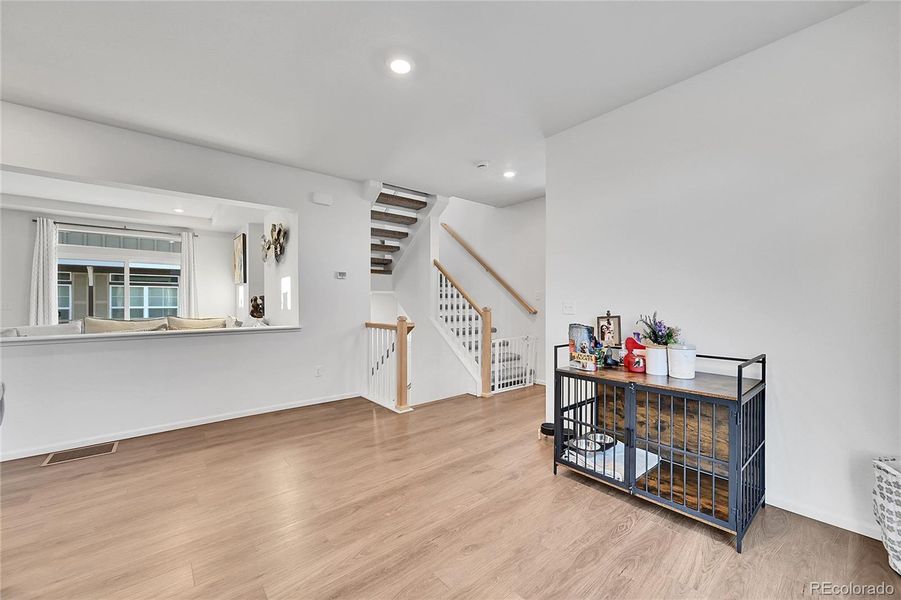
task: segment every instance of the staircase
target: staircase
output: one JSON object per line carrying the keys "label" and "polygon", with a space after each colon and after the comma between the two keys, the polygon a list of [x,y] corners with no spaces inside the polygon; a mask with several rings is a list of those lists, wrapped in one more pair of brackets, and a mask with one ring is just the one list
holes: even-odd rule
{"label": "staircase", "polygon": [[426,195],[408,190],[385,186],[372,205],[370,216],[371,222],[371,275],[390,275],[412,232],[419,220],[418,213],[429,206]]}
{"label": "staircase", "polygon": [[436,318],[458,349],[475,368],[481,378],[481,395],[486,396],[498,391],[505,391],[534,384],[537,359],[537,343],[529,336],[497,339],[492,336],[498,331],[491,324],[491,309],[487,307],[480,308],[472,298],[436,259],[433,263],[438,270],[437,310]]}

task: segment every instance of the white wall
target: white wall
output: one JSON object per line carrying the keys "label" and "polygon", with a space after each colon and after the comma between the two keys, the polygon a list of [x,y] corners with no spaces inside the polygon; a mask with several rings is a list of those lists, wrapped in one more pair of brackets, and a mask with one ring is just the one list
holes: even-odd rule
{"label": "white wall", "polygon": [[[293,332],[121,340],[74,344],[0,347],[0,368],[7,387],[5,418],[0,445],[4,459],[214,419],[361,394],[364,386],[363,323],[369,316],[369,206],[362,196],[362,183],[332,177],[11,104],[2,103],[2,151],[4,164],[79,177],[93,181],[114,182],[273,205],[298,210],[298,223],[288,244],[297,250],[299,273],[299,307],[302,330]],[[334,206],[313,205],[309,197],[317,190],[333,195]],[[101,394],[85,375],[103,368],[105,384]],[[164,385],[136,386],[135,380],[158,372]],[[333,278],[336,269],[349,272],[346,281]],[[322,377],[314,376],[316,365],[322,366]]]}
{"label": "white wall", "polygon": [[[243,288],[235,290],[236,300],[236,314],[243,323],[252,320],[249,313],[250,307],[250,299],[254,296],[265,295],[264,276],[264,264],[260,257],[260,247],[263,230],[263,223],[248,223],[238,231],[235,235],[242,233],[246,235],[247,242],[245,262],[246,260],[247,281]],[[238,305],[237,299],[240,295],[243,306]]]}
{"label": "white wall", "polygon": [[393,291],[370,291],[370,320],[374,322],[389,323],[394,323],[400,314],[397,300]]}
{"label": "white wall", "polygon": [[375,292],[382,292],[393,291],[394,288],[393,275],[379,275],[373,274],[371,277],[370,289]]}
{"label": "white wall", "polygon": [[0,324],[4,327],[29,324],[29,317],[31,270],[36,227],[32,222],[32,215],[22,211],[0,209],[0,231],[2,235],[0,242]]}
{"label": "white wall", "polygon": [[405,251],[403,258],[396,266],[393,274],[396,299],[416,325],[413,334],[411,379],[413,383],[410,396],[410,405],[438,400],[465,393],[478,393],[476,381],[442,335],[433,319],[437,292],[436,270],[432,263],[438,252],[438,218],[430,215],[424,221]]}
{"label": "white wall", "polygon": [[233,235],[215,232],[201,231],[195,239],[195,256],[197,276],[198,300],[199,317],[217,317],[236,314],[236,295],[232,269]]}
{"label": "white wall", "polygon": [[[263,275],[265,295],[264,315],[269,325],[293,325],[297,323],[300,307],[297,271],[299,244],[293,242],[293,236],[297,234],[297,216],[287,211],[273,211],[266,214],[263,225],[264,234],[270,238],[273,224],[286,226],[288,230],[288,239],[286,249],[280,262],[275,259],[274,254],[270,254],[263,266]],[[283,280],[287,276],[289,284],[289,292],[286,297],[283,293]]]}
{"label": "white wall", "polygon": [[[871,512],[871,457],[901,452],[899,242],[899,6],[894,3],[871,3],[847,12],[547,140],[547,238],[548,342],[564,344],[569,321],[590,322],[601,305],[621,313],[627,333],[640,312],[660,310],[662,317],[682,326],[686,337],[704,352],[737,356],[768,354],[767,463],[767,503],[860,532],[876,535]],[[560,314],[563,301],[576,302],[576,316]],[[552,405],[552,387],[548,387],[548,411]]]}
{"label": "white wall", "polygon": [[[539,312],[535,315],[530,314],[442,228],[440,232],[439,260],[481,306],[491,306],[493,324],[497,329],[496,338],[532,335],[538,339],[539,349],[544,347],[545,314],[544,297],[545,273],[545,199],[541,198],[500,208],[480,204],[452,197],[440,217],[441,222],[449,225],[465,240]],[[540,352],[537,370],[537,379],[544,380],[544,355]]]}

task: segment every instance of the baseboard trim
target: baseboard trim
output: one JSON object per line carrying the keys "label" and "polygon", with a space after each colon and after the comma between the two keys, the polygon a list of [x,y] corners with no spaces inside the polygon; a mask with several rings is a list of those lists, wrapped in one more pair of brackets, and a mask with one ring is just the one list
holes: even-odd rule
{"label": "baseboard trim", "polygon": [[0,462],[4,462],[64,450],[97,444],[138,437],[201,425],[262,414],[353,398],[362,397],[360,393],[354,392],[314,398],[280,404],[258,407],[216,415],[185,420],[149,427],[129,430],[62,442],[54,444],[23,449],[6,452],[0,455]]}
{"label": "baseboard trim", "polygon": [[876,524],[840,516],[793,502],[784,498],[775,497],[767,490],[766,497],[767,505],[772,506],[818,521],[872,538],[881,540],[881,532]]}
{"label": "baseboard trim", "polygon": [[386,405],[376,401],[368,397],[364,393],[361,397],[376,405],[377,406],[393,412],[399,414],[404,414],[413,411],[412,406],[408,406],[408,407],[402,410],[394,406]]}

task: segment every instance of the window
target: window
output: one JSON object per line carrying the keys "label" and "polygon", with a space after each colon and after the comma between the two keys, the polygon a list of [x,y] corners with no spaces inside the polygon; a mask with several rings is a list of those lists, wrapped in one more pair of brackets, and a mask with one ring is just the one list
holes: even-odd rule
{"label": "window", "polygon": [[[60,258],[58,262],[58,300],[60,321],[82,319],[87,316],[108,317],[108,286],[111,277],[124,275],[127,262],[121,261]],[[65,291],[62,286],[68,286]]]}
{"label": "window", "polygon": [[[176,316],[178,312],[178,293],[179,267],[172,265],[165,265],[142,263],[130,263],[129,268],[128,303],[128,320]],[[115,319],[125,319],[126,303],[126,294],[125,275],[111,275],[109,291],[109,317]]]}
{"label": "window", "polygon": [[181,242],[163,233],[153,237],[134,234],[109,234],[85,229],[61,229],[59,233],[59,257],[58,264],[60,321],[80,319],[89,316],[122,320],[150,319],[178,314],[178,286],[179,282]]}
{"label": "window", "polygon": [[124,286],[109,286],[109,318],[116,319],[124,319],[125,304],[124,299]]}
{"label": "window", "polygon": [[127,235],[106,234],[84,231],[60,230],[58,234],[58,243],[62,245],[84,246],[108,248],[116,248],[154,252],[181,253],[181,242],[174,239],[160,239]]}
{"label": "window", "polygon": [[69,272],[60,272],[58,275],[58,316],[60,324],[68,322],[72,319],[72,274]]}
{"label": "window", "polygon": [[[154,275],[143,273],[133,272],[130,278],[129,293],[129,319],[143,319],[176,316],[178,312],[178,275]],[[109,317],[115,319],[124,319],[125,309],[125,293],[124,276],[114,276],[109,287]]]}

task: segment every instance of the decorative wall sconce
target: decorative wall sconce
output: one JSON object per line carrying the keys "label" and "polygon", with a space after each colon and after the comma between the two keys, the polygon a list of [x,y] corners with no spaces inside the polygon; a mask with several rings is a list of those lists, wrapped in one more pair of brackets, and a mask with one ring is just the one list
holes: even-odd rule
{"label": "decorative wall sconce", "polygon": [[288,229],[282,223],[278,224],[272,224],[270,235],[269,239],[265,235],[261,236],[261,244],[262,258],[265,263],[271,251],[278,263],[283,259],[288,237]]}

